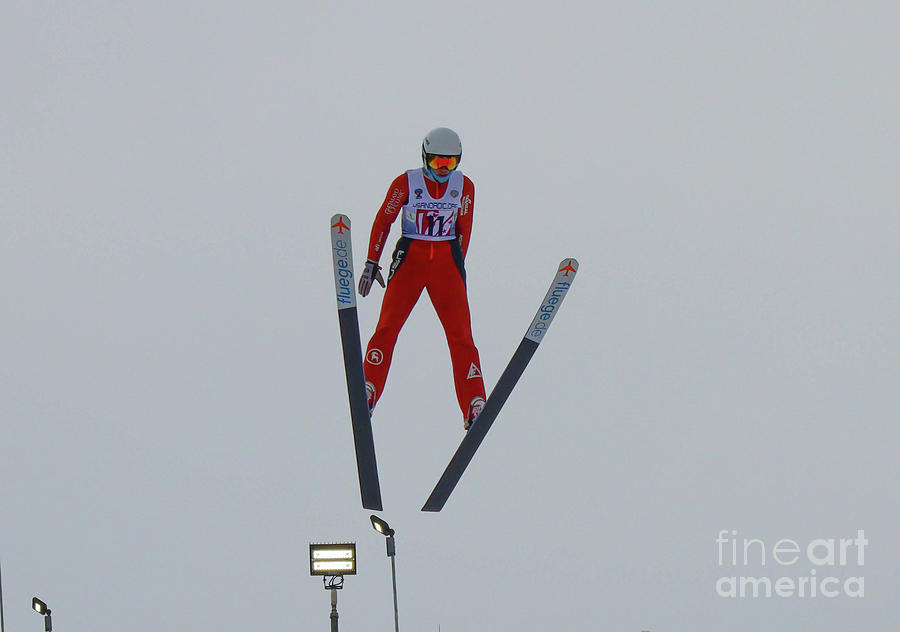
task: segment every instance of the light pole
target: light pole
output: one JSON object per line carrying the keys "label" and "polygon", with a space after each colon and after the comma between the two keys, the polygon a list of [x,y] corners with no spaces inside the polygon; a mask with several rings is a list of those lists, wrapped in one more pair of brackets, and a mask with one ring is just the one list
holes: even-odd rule
{"label": "light pole", "polygon": [[0,565],[0,632],[4,632],[5,630],[4,620],[3,603],[2,575],[2,565]]}
{"label": "light pole", "polygon": [[35,612],[44,616],[45,632],[52,632],[52,626],[51,611],[47,604],[37,597],[34,597],[32,603],[32,607]]}
{"label": "light pole", "polygon": [[356,543],[330,544],[311,544],[309,545],[310,557],[310,576],[322,576],[325,589],[330,591],[331,599],[330,628],[331,632],[338,632],[337,591],[343,588],[343,576],[356,574]]}
{"label": "light pole", "polygon": [[395,624],[395,632],[399,632],[398,617],[397,585],[396,578],[395,554],[396,554],[394,537],[395,531],[386,522],[375,515],[371,515],[370,519],[374,529],[386,537],[386,547],[387,555],[391,561],[391,565],[393,592],[394,618]]}

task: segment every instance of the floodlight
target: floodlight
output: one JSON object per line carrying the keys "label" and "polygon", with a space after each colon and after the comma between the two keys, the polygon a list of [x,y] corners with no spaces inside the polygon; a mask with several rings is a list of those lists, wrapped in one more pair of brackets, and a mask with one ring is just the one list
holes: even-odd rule
{"label": "floodlight", "polygon": [[383,535],[388,536],[393,536],[395,532],[388,524],[388,523],[375,515],[371,515],[370,519],[373,527],[377,531]]}
{"label": "floodlight", "polygon": [[386,537],[386,552],[391,561],[391,569],[393,592],[395,632],[399,631],[397,596],[396,573],[395,557],[396,553],[395,538],[395,530],[390,527],[388,523],[374,514],[370,516],[370,520],[374,529]]}
{"label": "floodlight", "polygon": [[34,596],[32,602],[32,607],[35,612],[44,616],[45,632],[52,632],[52,625],[51,610],[44,601]]}
{"label": "floodlight", "polygon": [[356,575],[356,543],[320,544],[309,543],[310,557],[310,576],[322,576],[324,587],[331,592],[331,632],[338,632],[337,590],[343,588],[343,575]]}
{"label": "floodlight", "polygon": [[331,576],[356,575],[356,543],[342,543],[340,544],[309,544],[310,558],[310,576]]}

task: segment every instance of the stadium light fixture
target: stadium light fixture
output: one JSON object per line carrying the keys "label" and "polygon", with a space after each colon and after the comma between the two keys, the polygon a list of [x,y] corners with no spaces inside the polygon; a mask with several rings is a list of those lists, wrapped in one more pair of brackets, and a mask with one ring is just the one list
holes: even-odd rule
{"label": "stadium light fixture", "polygon": [[357,571],[356,566],[356,543],[343,543],[339,544],[309,544],[310,560],[310,576],[323,576],[340,577],[346,575],[355,575]]}
{"label": "stadium light fixture", "polygon": [[52,627],[51,610],[46,603],[37,597],[33,597],[32,603],[32,607],[35,612],[44,616],[45,632],[52,632]]}
{"label": "stadium light fixture", "polygon": [[388,524],[388,523],[375,515],[371,515],[370,519],[374,529],[383,535],[388,536],[393,536],[395,532]]}
{"label": "stadium light fixture", "polygon": [[348,575],[355,575],[357,571],[356,562],[356,543],[325,544],[309,544],[310,565],[310,576],[322,576],[325,589],[331,592],[331,611],[330,615],[331,627],[331,632],[338,632],[337,590],[343,588],[343,576]]}
{"label": "stadium light fixture", "polygon": [[391,561],[391,569],[393,593],[395,632],[399,632],[397,590],[395,557],[396,553],[395,538],[395,530],[390,527],[388,523],[377,516],[373,514],[370,518],[373,528],[386,537],[386,552]]}

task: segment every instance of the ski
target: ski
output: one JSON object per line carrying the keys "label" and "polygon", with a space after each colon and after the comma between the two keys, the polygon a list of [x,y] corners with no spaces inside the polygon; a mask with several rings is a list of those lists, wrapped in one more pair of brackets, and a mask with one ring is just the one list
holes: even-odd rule
{"label": "ski", "polygon": [[368,409],[355,292],[350,225],[350,219],[344,214],[335,214],[331,219],[331,239],[338,317],[341,336],[354,442],[362,504],[365,509],[382,511],[382,503],[372,428]]}
{"label": "ski", "polygon": [[569,289],[577,271],[578,263],[573,257],[562,261],[546,295],[536,315],[519,345],[487,400],[481,413],[466,434],[421,511],[436,512],[441,511],[497,416],[528,364],[544,336]]}

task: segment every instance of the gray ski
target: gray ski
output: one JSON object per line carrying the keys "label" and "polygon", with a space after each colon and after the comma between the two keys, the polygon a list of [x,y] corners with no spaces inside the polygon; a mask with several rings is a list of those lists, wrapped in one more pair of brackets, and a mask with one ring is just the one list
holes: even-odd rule
{"label": "gray ski", "polygon": [[558,270],[548,291],[536,315],[506,368],[489,396],[481,413],[466,434],[421,511],[437,512],[441,511],[510,394],[524,371],[551,323],[569,289],[577,271],[578,264],[574,257],[561,261]]}
{"label": "gray ski", "polygon": [[372,428],[368,409],[355,292],[350,225],[347,215],[337,214],[331,218],[331,238],[338,317],[341,336],[353,434],[362,504],[365,509],[382,511],[382,502]]}

